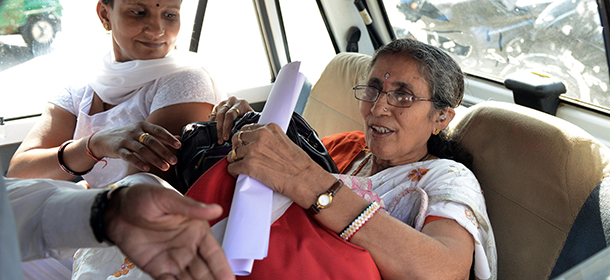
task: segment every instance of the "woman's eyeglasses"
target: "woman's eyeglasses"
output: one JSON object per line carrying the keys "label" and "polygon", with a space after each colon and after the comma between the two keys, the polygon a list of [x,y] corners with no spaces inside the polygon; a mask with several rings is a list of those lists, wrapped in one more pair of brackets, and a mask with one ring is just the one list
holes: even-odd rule
{"label": "woman's eyeglasses", "polygon": [[387,103],[393,106],[403,108],[408,108],[412,106],[413,101],[436,101],[433,99],[419,98],[407,92],[391,90],[392,91],[383,91],[371,86],[359,85],[353,88],[356,99],[367,102],[376,102],[378,99],[381,93],[386,93]]}

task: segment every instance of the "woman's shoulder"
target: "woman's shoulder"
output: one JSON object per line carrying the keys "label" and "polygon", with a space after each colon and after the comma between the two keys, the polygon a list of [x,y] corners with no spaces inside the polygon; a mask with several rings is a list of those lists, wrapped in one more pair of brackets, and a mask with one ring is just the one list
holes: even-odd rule
{"label": "woman's shoulder", "polygon": [[194,79],[210,79],[209,74],[203,67],[199,66],[191,66],[178,71],[159,78],[160,81],[177,80],[184,81]]}
{"label": "woman's shoulder", "polygon": [[421,180],[421,185],[427,192],[435,190],[462,189],[461,190],[467,192],[472,192],[472,194],[480,194],[481,192],[479,182],[474,173],[463,164],[450,159],[437,159],[424,162],[419,165],[408,175],[411,180],[413,176],[419,175],[418,179]]}
{"label": "woman's shoulder", "polygon": [[436,159],[431,161],[431,163],[427,165],[429,169],[439,173],[445,173],[451,175],[454,177],[464,177],[475,178],[474,174],[468,167],[461,163],[451,159]]}
{"label": "woman's shoulder", "polygon": [[49,99],[49,102],[64,108],[74,114],[76,114],[76,112],[87,95],[91,95],[93,91],[86,82],[77,82],[68,85],[64,87],[58,92]]}
{"label": "woman's shoulder", "polygon": [[181,96],[192,95],[202,97],[208,95],[212,96],[216,91],[214,83],[206,70],[199,66],[192,66],[162,77],[156,80],[155,87],[157,89],[155,95],[159,93],[164,93],[169,94],[175,97],[176,95]]}

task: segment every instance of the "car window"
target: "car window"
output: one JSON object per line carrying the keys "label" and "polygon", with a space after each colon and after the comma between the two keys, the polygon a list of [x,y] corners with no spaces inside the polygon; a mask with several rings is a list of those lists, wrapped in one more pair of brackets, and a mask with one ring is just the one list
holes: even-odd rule
{"label": "car window", "polygon": [[383,0],[388,16],[396,36],[400,38],[411,37],[439,47],[450,53],[460,64],[465,72],[502,82],[506,76],[519,71],[530,71],[560,80],[566,85],[567,91],[565,96],[610,109],[609,73],[597,4],[595,0]]}
{"label": "car window", "polygon": [[284,26],[286,31],[291,60],[294,61],[301,61],[301,71],[306,75],[310,82],[315,83],[327,64],[335,55],[335,51],[321,16],[320,11],[315,1],[301,1],[286,0],[279,1],[281,9]]}
{"label": "car window", "polygon": [[265,51],[252,1],[241,1],[209,0],[207,4],[197,53],[202,57],[206,67],[211,70],[215,78],[226,92],[233,92],[247,88],[268,85],[271,81],[271,76]]}
{"label": "car window", "polygon": [[[96,65],[111,49],[112,40],[110,32],[105,31],[96,13],[97,1],[61,0],[4,0],[0,10],[0,58],[0,78],[2,101],[0,105],[0,118],[7,120],[40,114],[49,99],[68,85],[82,83],[92,72]],[[233,1],[210,0],[207,5],[198,53],[202,56],[205,66],[211,70],[221,87],[227,91],[270,83],[270,74],[252,3],[247,1],[244,5],[235,5]],[[178,51],[189,51],[195,15],[199,1],[195,0],[183,0],[181,10],[181,29],[176,45]]]}

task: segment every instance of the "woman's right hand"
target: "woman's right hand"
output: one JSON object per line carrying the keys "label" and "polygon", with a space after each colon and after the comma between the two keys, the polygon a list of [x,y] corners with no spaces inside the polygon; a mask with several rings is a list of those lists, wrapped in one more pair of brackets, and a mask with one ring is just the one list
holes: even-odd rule
{"label": "woman's right hand", "polygon": [[227,100],[223,101],[216,105],[209,116],[209,120],[217,122],[218,143],[221,144],[224,142],[229,141],[231,135],[231,131],[233,127],[235,119],[241,116],[250,111],[254,111],[250,106],[248,102],[244,99],[240,99],[236,97],[232,96]]}
{"label": "woman's right hand", "polygon": [[117,128],[100,131],[91,136],[89,144],[89,148],[94,156],[100,159],[104,157],[113,158],[121,158],[142,171],[150,171],[150,164],[164,171],[168,170],[171,165],[177,164],[177,159],[173,152],[168,147],[175,149],[180,148],[181,142],[164,128],[148,122],[144,121]]}

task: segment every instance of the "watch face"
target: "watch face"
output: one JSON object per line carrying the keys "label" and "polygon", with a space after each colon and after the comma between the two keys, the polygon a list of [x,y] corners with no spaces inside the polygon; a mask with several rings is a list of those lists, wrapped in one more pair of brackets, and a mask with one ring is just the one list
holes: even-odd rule
{"label": "watch face", "polygon": [[318,199],[318,204],[323,208],[329,206],[331,202],[331,197],[327,194],[322,194],[324,195],[320,195]]}

